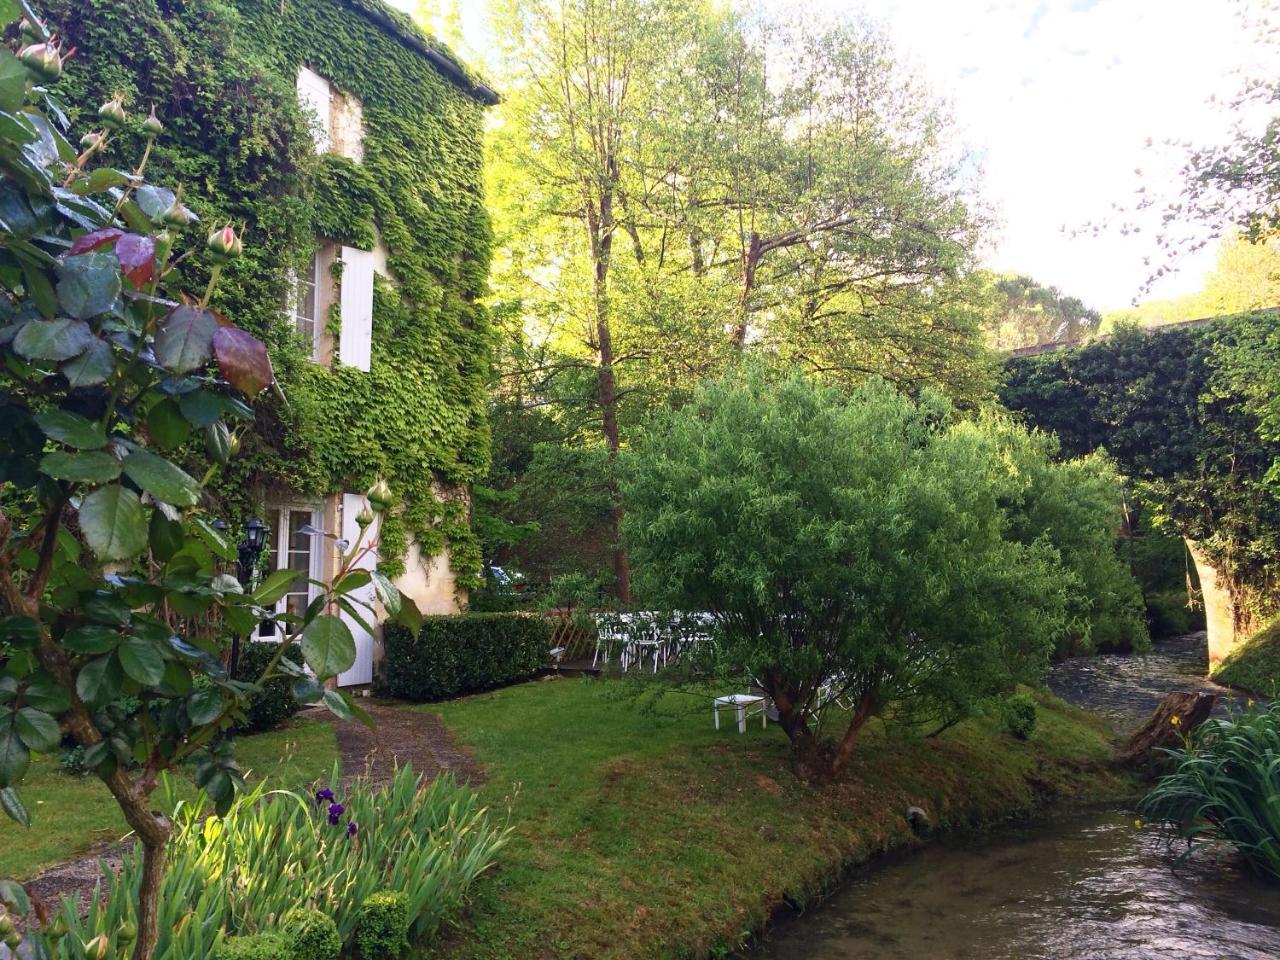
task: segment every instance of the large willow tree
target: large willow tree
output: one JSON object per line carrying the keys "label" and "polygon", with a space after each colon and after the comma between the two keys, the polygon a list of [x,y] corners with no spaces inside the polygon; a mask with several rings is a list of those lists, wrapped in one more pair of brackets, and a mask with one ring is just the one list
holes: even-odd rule
{"label": "large willow tree", "polygon": [[[965,400],[988,391],[991,381],[980,334],[985,300],[968,273],[980,228],[942,108],[896,60],[883,34],[862,24],[763,23],[715,4],[648,0],[509,0],[498,12],[506,101],[491,155],[491,190],[502,247],[495,279],[510,333],[496,415],[499,460],[536,460],[531,438],[576,451],[602,447],[613,460],[636,425],[656,407],[685,401],[694,385],[743,351],[768,352],[837,383],[854,384],[876,374],[911,389],[930,382]],[[605,526],[618,598],[630,600],[630,572],[618,533],[626,507],[611,476],[603,482],[610,504]]]}

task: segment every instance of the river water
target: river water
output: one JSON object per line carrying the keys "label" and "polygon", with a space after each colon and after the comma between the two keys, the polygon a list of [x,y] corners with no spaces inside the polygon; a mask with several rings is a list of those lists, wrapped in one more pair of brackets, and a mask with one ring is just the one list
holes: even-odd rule
{"label": "river water", "polygon": [[[1173,870],[1174,854],[1149,830],[1138,830],[1132,810],[1110,809],[1085,811],[994,835],[949,837],[917,853],[900,856],[854,877],[829,900],[805,914],[784,921],[752,956],[758,960],[1175,960],[1280,960],[1280,889],[1245,873],[1230,855],[1198,857]],[[1119,730],[1136,728],[1168,691],[1202,689],[1226,692],[1203,680],[1206,651],[1203,633],[1162,643],[1147,657],[1108,656],[1067,661],[1056,666],[1049,685],[1060,695],[1105,716]]]}

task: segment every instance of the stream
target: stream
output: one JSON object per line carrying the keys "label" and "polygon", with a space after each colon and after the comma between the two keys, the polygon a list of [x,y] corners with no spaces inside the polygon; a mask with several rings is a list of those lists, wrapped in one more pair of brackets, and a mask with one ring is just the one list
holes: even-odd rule
{"label": "stream", "polygon": [[[751,956],[755,960],[1155,960],[1277,960],[1280,956],[1280,889],[1244,872],[1230,854],[1200,855],[1173,870],[1175,854],[1150,830],[1137,830],[1131,809],[1088,810],[990,835],[946,837],[922,851],[894,857],[856,875],[823,905],[782,922]],[[1202,632],[1161,642],[1148,657],[1105,656],[1067,660],[1055,666],[1048,685],[1059,695],[1103,716],[1120,732],[1135,729],[1169,691],[1202,689],[1230,694],[1204,679],[1206,648]]]}

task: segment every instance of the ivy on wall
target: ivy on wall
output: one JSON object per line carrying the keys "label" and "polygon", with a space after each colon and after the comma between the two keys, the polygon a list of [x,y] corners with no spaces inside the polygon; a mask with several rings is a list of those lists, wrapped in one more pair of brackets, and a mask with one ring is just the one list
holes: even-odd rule
{"label": "ivy on wall", "polygon": [[[462,587],[469,586],[480,566],[479,546],[470,530],[466,500],[451,494],[482,477],[488,462],[489,434],[484,412],[493,332],[483,304],[492,241],[482,193],[483,107],[400,39],[359,11],[372,10],[412,30],[406,19],[368,0],[46,0],[42,10],[77,52],[57,90],[74,112],[88,117],[109,95],[120,94],[135,112],[154,103],[167,128],[151,165],[159,181],[186,184],[203,228],[227,220],[245,224],[246,255],[227,272],[213,304],[269,342],[286,399],[267,404],[221,489],[229,516],[242,515],[258,506],[247,499],[284,492],[313,497],[340,490],[362,490],[378,476],[387,476],[404,505],[383,527],[383,568],[400,573],[410,536],[427,556],[448,545]],[[289,267],[303,268],[318,238],[367,250],[381,237],[394,283],[379,278],[375,290],[371,371],[312,365],[282,310]],[[363,164],[332,155],[314,157],[310,130],[296,100],[295,77],[304,64],[362,102],[365,130]],[[135,143],[118,144],[120,160],[137,154]],[[327,327],[337,337],[342,319],[335,308]]]}
{"label": "ivy on wall", "polygon": [[1254,406],[1223,375],[1219,359],[1243,338],[1280,327],[1280,314],[1266,311],[1217,319],[1207,326],[1173,328],[1152,333],[1127,329],[1083,348],[1009,360],[1000,399],[1010,409],[1023,412],[1036,426],[1057,432],[1066,455],[1079,456],[1104,447],[1168,525],[1181,535],[1200,542],[1217,566],[1229,576],[1236,601],[1263,617],[1275,608],[1280,590],[1280,490],[1267,476],[1280,451],[1280,444],[1262,434]]}

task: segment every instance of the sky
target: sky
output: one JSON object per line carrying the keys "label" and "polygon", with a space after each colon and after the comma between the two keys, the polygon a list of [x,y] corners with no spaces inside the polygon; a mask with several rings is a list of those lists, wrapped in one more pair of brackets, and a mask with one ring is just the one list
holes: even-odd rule
{"label": "sky", "polygon": [[[867,15],[883,23],[898,52],[926,78],[936,94],[951,103],[961,138],[982,164],[981,194],[999,223],[983,257],[992,269],[1025,273],[1103,310],[1124,308],[1138,295],[1149,270],[1142,260],[1155,254],[1156,220],[1148,219],[1140,233],[1123,236],[1116,225],[1099,233],[1072,233],[1089,224],[1114,220],[1113,205],[1132,206],[1141,187],[1160,196],[1177,193],[1179,153],[1161,146],[1167,140],[1220,143],[1229,131],[1229,119],[1209,98],[1229,96],[1241,86],[1240,68],[1256,70],[1260,64],[1235,14],[1233,0],[806,0],[805,7],[831,17]],[[1214,257],[1210,248],[1185,262],[1142,299],[1175,296],[1198,289]],[[465,47],[482,52],[486,46],[484,0],[462,2]],[[757,0],[768,10],[794,9],[797,0]],[[391,0],[407,10],[416,0]]]}

